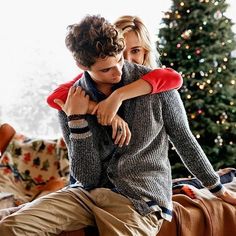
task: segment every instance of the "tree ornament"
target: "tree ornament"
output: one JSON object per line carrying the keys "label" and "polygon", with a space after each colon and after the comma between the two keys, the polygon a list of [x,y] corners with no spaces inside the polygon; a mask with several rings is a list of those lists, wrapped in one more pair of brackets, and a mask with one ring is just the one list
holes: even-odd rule
{"label": "tree ornament", "polygon": [[215,12],[214,17],[214,18],[218,20],[221,19],[223,15],[221,11],[219,10]]}
{"label": "tree ornament", "polygon": [[185,30],[181,35],[182,38],[186,40],[190,39],[190,38],[192,34],[192,30],[188,29],[189,30]]}
{"label": "tree ornament", "polygon": [[201,63],[205,62],[205,59],[203,58],[199,60],[199,63]]}
{"label": "tree ornament", "polygon": [[200,48],[196,48],[195,51],[196,56],[197,55],[201,54],[201,49]]}
{"label": "tree ornament", "polygon": [[228,118],[228,114],[227,116],[226,112],[223,112],[220,116],[221,123],[223,120],[225,122]]}
{"label": "tree ornament", "polygon": [[182,47],[181,46],[181,44],[179,43],[175,46],[178,48]]}
{"label": "tree ornament", "polygon": [[167,12],[165,13],[163,18],[166,19],[170,19],[171,13],[172,12]]}
{"label": "tree ornament", "polygon": [[203,110],[201,109],[200,108],[197,112],[199,115],[203,113]]}
{"label": "tree ornament", "polygon": [[236,83],[236,82],[233,78],[230,83],[233,85],[235,85]]}
{"label": "tree ornament", "polygon": [[[185,107],[189,120],[189,124],[194,136],[199,135],[198,141],[211,162],[216,169],[231,165],[236,162],[236,131],[236,73],[236,60],[234,51],[236,46],[236,41],[232,30],[233,22],[225,16],[228,4],[225,0],[182,0],[178,1],[172,1],[173,5],[170,9],[174,9],[170,19],[163,21],[169,23],[160,30],[158,37],[166,39],[166,43],[158,42],[162,50],[168,53],[168,57],[162,57],[162,65],[171,66],[174,62],[174,69],[182,73],[184,86],[179,91]],[[178,155],[174,152],[169,152],[170,156],[172,172],[176,178],[180,177],[187,176],[183,166],[176,158]],[[175,20],[176,26],[171,29],[168,25]],[[182,18],[177,18],[178,13]],[[184,2],[184,6],[181,6],[181,2]],[[233,145],[229,143],[234,141]],[[222,156],[225,158],[222,162]],[[190,45],[189,49],[186,45]]]}
{"label": "tree ornament", "polygon": [[222,88],[223,86],[223,84],[218,81],[217,81],[215,85],[213,86],[216,88]]}
{"label": "tree ornament", "polygon": [[223,140],[221,136],[219,134],[214,141],[215,141],[215,142],[218,146],[222,146],[223,144]]}

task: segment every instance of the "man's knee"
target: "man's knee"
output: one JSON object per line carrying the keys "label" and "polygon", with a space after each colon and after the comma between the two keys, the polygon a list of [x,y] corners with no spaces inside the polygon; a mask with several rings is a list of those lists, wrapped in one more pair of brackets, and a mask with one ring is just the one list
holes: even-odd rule
{"label": "man's knee", "polygon": [[1,221],[0,222],[0,230],[1,234],[0,235],[3,236],[18,236],[25,235],[24,232],[25,231],[18,228],[17,230],[17,227],[15,223],[15,217],[13,216],[11,216],[6,218]]}

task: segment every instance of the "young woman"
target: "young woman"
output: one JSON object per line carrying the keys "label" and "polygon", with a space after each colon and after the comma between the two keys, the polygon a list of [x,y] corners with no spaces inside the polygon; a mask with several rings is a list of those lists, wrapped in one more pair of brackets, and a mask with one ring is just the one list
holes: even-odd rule
{"label": "young woman", "polygon": [[124,15],[120,17],[114,22],[115,26],[123,32],[124,40],[125,38],[126,47],[123,54],[125,59],[129,61],[149,67],[153,69],[158,68],[158,64],[160,64],[158,57],[158,53],[155,47],[152,42],[150,34],[142,19],[137,16]]}

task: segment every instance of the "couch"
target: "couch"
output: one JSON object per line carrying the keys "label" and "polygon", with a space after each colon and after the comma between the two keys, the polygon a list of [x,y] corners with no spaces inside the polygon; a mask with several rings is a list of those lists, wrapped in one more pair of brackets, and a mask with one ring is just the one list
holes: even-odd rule
{"label": "couch", "polygon": [[[69,163],[67,154],[67,150],[62,138],[53,140],[47,139],[33,139],[17,133],[10,124],[5,124],[0,127],[0,150],[2,154],[0,160],[0,192],[9,192],[14,194],[14,205],[19,206],[38,197],[57,190],[68,184],[69,178]],[[171,222],[164,222],[158,236],[206,236],[213,236],[236,235],[235,221],[236,217],[236,207],[224,202],[213,195],[206,189],[200,187],[194,179],[179,179],[173,181],[173,206],[174,204],[173,219]],[[228,177],[225,186],[231,190],[236,191],[236,179],[235,175],[236,171],[234,168],[229,168],[218,171],[222,177]],[[61,233],[60,236],[98,236],[99,234],[97,229],[93,227],[87,227],[87,228],[75,231]]]}

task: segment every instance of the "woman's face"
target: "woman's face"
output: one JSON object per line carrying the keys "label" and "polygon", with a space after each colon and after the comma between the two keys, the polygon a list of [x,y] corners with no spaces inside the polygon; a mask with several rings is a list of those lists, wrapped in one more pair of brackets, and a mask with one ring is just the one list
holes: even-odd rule
{"label": "woman's face", "polygon": [[123,54],[125,59],[129,61],[130,62],[132,62],[143,65],[145,57],[146,51],[143,47],[142,44],[137,35],[134,31],[130,31],[126,33],[125,32],[124,36],[126,44],[126,47]]}

